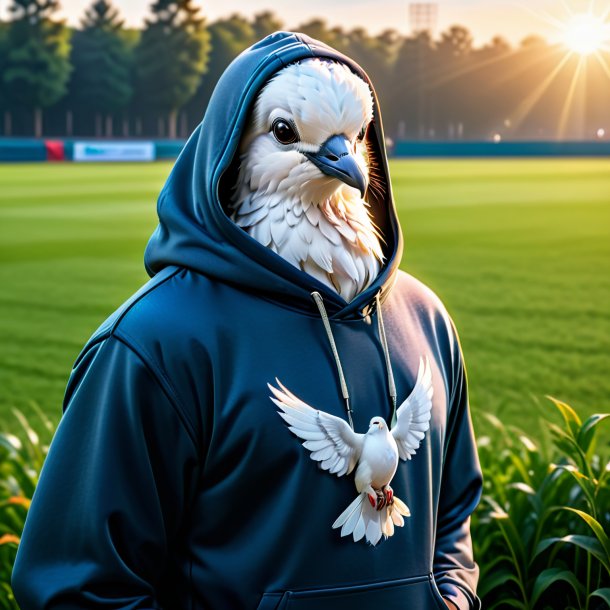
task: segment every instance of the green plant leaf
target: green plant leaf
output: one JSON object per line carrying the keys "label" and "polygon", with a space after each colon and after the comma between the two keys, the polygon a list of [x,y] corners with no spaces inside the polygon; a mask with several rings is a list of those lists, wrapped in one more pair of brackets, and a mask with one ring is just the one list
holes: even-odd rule
{"label": "green plant leaf", "polygon": [[604,484],[606,479],[610,477],[610,461],[609,461],[604,468],[599,478],[597,491],[602,488]]}
{"label": "green plant leaf", "polygon": [[511,599],[501,599],[485,610],[494,610],[497,608],[504,608],[508,606],[513,608],[522,609],[526,608],[523,602],[517,600]]}
{"label": "green plant leaf", "polygon": [[604,413],[602,414],[593,414],[584,422],[579,431],[577,437],[577,442],[585,453],[588,451],[595,434],[596,426],[601,422],[610,417],[610,413]]}
{"label": "green plant leaf", "polygon": [[512,563],[512,559],[509,555],[501,554],[484,564],[480,565],[481,579],[482,583],[485,579],[486,575],[491,572],[495,574],[497,571],[497,566],[503,562]]}
{"label": "green plant leaf", "polygon": [[499,587],[505,587],[507,582],[513,582],[519,590],[519,582],[516,576],[512,572],[505,568],[494,572],[494,574],[483,580],[479,583],[478,590],[478,594],[480,597],[484,597]]}
{"label": "green plant leaf", "polygon": [[529,470],[524,461],[521,457],[514,452],[511,452],[509,458],[519,473],[522,480],[528,483],[531,483],[531,478],[528,470]]}
{"label": "green plant leaf", "polygon": [[571,433],[572,437],[575,438],[582,424],[580,418],[572,408],[567,404],[547,394],[547,398],[553,402],[553,403],[560,412],[564,420],[566,426],[566,430]]}
{"label": "green plant leaf", "polygon": [[553,441],[557,448],[561,450],[584,470],[592,476],[586,455],[578,444],[574,436],[566,432],[555,424],[549,422],[548,427],[553,437]]}
{"label": "green plant leaf", "polygon": [[601,588],[594,591],[589,595],[589,599],[593,597],[599,597],[604,600],[609,607],[610,607],[610,588]]}
{"label": "green plant leaf", "polygon": [[535,442],[522,433],[519,437],[519,439],[524,446],[528,452],[532,453],[536,453],[536,454],[540,452],[538,447]]}
{"label": "green plant leaf", "polygon": [[526,585],[524,573],[527,565],[525,549],[520,534],[512,520],[507,514],[505,518],[501,516],[495,520],[502,533],[512,558],[512,565],[516,573],[515,581],[518,585],[525,599],[525,587]]}
{"label": "green plant leaf", "polygon": [[29,442],[33,445],[39,445],[39,437],[37,433],[30,424],[28,420],[25,416],[22,411],[16,408],[12,408],[14,416],[18,419],[28,438]]}
{"label": "green plant leaf", "polygon": [[491,413],[485,412],[481,414],[492,426],[494,428],[503,434],[503,436],[506,436],[506,429],[502,421],[496,416]]}
{"label": "green plant leaf", "polygon": [[530,606],[534,607],[540,597],[550,586],[559,581],[563,581],[571,585],[575,592],[578,600],[580,599],[580,594],[582,590],[582,586],[573,572],[560,568],[549,568],[544,570],[539,574],[534,583],[530,600]]}
{"label": "green plant leaf", "polygon": [[41,408],[35,401],[32,401],[28,404],[35,410],[38,417],[43,424],[46,430],[52,435],[55,433],[56,428],[46,414]]}
{"label": "green plant leaf", "polygon": [[13,544],[17,546],[19,545],[19,541],[20,541],[19,537],[13,534],[7,533],[6,533],[0,536],[0,545],[9,544]]}
{"label": "green plant leaf", "polygon": [[499,503],[495,499],[488,495],[484,495],[482,498],[482,502],[484,502],[488,504],[492,510],[489,514],[493,519],[504,518],[508,518],[508,515]]}
{"label": "green plant leaf", "polygon": [[529,485],[525,483],[521,482],[510,483],[509,488],[518,490],[528,495],[535,495],[535,490]]}
{"label": "green plant leaf", "polygon": [[478,450],[480,452],[486,448],[490,447],[492,442],[490,437],[485,435],[480,435],[476,440]]}
{"label": "green plant leaf", "polygon": [[532,559],[536,557],[542,553],[553,544],[561,542],[575,545],[585,550],[601,562],[610,575],[610,563],[602,545],[596,537],[580,535],[570,534],[562,537],[556,537],[546,538],[540,541],[535,551]]}
{"label": "green plant leaf", "polygon": [[595,511],[595,483],[588,477],[582,473],[574,466],[570,464],[551,464],[551,468],[568,472],[574,479],[579,486],[583,491],[587,499],[589,505],[589,509],[593,512]]}
{"label": "green plant leaf", "polygon": [[44,456],[39,436],[23,413],[23,412],[16,408],[12,408],[13,414],[17,418],[27,437],[28,442],[26,443],[25,448],[28,452],[28,456],[32,463],[38,465],[39,469],[41,467],[44,460]]}
{"label": "green plant leaf", "polygon": [[6,447],[9,452],[19,451],[22,447],[21,440],[16,436],[12,434],[8,433],[0,433],[0,445]]}
{"label": "green plant leaf", "polygon": [[589,526],[594,533],[601,544],[606,554],[609,564],[610,562],[610,539],[604,530],[602,525],[592,516],[580,510],[570,507],[563,507],[565,510],[570,511],[580,516]]}
{"label": "green plant leaf", "polygon": [[565,451],[571,455],[573,447],[576,445],[576,440],[567,432],[562,428],[556,424],[549,422],[548,427],[551,432],[553,436],[553,441],[557,447]]}

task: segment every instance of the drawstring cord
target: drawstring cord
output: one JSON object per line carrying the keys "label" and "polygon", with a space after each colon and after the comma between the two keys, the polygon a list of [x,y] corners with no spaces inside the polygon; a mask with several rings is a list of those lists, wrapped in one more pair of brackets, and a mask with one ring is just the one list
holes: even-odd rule
{"label": "drawstring cord", "polygon": [[378,322],[378,330],[385,358],[388,382],[388,387],[392,408],[392,416],[391,427],[393,427],[396,421],[397,399],[397,393],[390,358],[389,350],[387,342],[387,338],[383,321],[379,291],[376,295],[376,307]]}
{"label": "drawstring cord", "polygon": [[[342,395],[345,401],[349,424],[352,429],[354,429],[352,415],[353,411],[351,407],[349,393],[329,319],[322,297],[319,292],[315,291],[310,294],[319,310],[335,361],[340,383]],[[389,394],[392,406],[392,421],[391,425],[393,426],[396,420],[397,394],[390,358],[389,351],[381,309],[379,293],[376,293],[376,305],[378,324],[378,330],[386,365]]]}
{"label": "drawstring cord", "polygon": [[311,293],[311,294],[319,310],[327,335],[335,361],[339,377],[343,397],[345,401],[350,428],[354,429],[349,393],[338,353],[327,313],[321,296],[319,292],[315,291]]}

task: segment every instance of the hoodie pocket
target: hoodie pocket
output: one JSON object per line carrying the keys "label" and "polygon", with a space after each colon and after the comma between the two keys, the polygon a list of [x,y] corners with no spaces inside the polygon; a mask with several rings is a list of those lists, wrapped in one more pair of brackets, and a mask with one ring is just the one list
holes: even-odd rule
{"label": "hoodie pocket", "polygon": [[439,590],[433,574],[430,574],[430,586],[433,594],[436,598],[439,609],[447,610],[448,607],[444,600]]}
{"label": "hoodie pocket", "polygon": [[407,578],[366,584],[330,588],[298,590],[268,593],[264,594],[257,610],[354,610],[373,607],[381,607],[385,610],[445,610],[447,607],[436,587],[431,574]]}

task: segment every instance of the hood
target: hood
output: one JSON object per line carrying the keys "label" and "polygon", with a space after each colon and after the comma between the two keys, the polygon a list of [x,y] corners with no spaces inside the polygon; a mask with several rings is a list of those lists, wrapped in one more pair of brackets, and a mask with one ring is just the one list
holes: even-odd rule
{"label": "hood", "polygon": [[[402,238],[392,194],[379,105],[371,80],[357,63],[325,44],[300,33],[276,32],[241,53],[228,67],[218,81],[202,121],[185,144],[159,196],[157,208],[159,224],[149,241],[145,253],[145,268],[151,277],[167,266],[175,265],[192,269],[216,280],[238,286],[286,306],[314,314],[317,310],[311,294],[314,290],[322,294],[330,318],[343,319],[363,317],[379,291],[382,302],[393,285],[402,253]],[[294,266],[247,234],[226,215],[222,202],[228,202],[230,187],[234,181],[236,165],[234,159],[252,107],[259,91],[275,72],[293,62],[312,57],[328,58],[344,63],[371,86],[374,102],[374,118],[366,136],[374,150],[380,172],[386,178],[384,201],[370,201],[372,216],[383,231],[385,263],[375,281],[349,303],[330,288]]]}

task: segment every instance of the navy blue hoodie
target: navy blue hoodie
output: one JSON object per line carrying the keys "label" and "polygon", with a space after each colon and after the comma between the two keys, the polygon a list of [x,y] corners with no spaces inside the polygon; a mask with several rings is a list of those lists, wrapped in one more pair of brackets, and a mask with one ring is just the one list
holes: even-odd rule
{"label": "navy blue hoodie", "polygon": [[[438,298],[425,286],[399,268],[403,242],[392,197],[377,100],[370,137],[387,183],[385,200],[373,205],[373,214],[384,232],[386,263],[376,280],[350,303],[251,238],[230,220],[222,207],[234,179],[236,149],[258,90],[280,67],[314,55],[342,61],[368,82],[368,77],[357,64],[321,43],[300,34],[278,32],[245,51],[226,70],[217,85],[204,118],[180,154],[158,200],[159,225],[148,244],[144,261],[152,279],[100,326],[76,360],[66,391],[63,415],[46,459],[27,519],[11,581],[21,610],[80,609],[248,609],[351,610],[371,607],[428,610],[445,608],[444,596],[463,609],[481,606],[475,592],[479,571],[472,554],[470,516],[481,496],[481,476],[468,405],[466,376],[459,342],[453,323]],[[412,460],[400,462],[391,486],[412,510],[403,527],[375,546],[344,537],[330,526],[356,495],[353,475],[338,478],[320,469],[277,413],[266,385],[277,377],[304,401],[339,417],[347,417],[334,361],[321,318],[310,293],[322,294],[352,399],[355,431],[365,432],[372,416],[392,417],[383,351],[376,323],[375,296],[379,294],[400,405],[413,389],[420,357],[429,356],[434,389],[431,426]]]}

